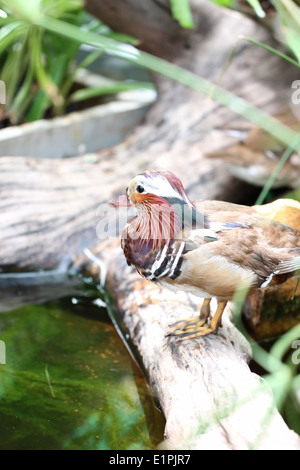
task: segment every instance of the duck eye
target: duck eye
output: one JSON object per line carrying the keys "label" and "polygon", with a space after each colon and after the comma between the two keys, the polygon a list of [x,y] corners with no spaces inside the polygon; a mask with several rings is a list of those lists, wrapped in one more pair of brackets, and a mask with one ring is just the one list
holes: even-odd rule
{"label": "duck eye", "polygon": [[142,193],[144,192],[144,187],[140,185],[137,185],[136,190],[137,192]]}

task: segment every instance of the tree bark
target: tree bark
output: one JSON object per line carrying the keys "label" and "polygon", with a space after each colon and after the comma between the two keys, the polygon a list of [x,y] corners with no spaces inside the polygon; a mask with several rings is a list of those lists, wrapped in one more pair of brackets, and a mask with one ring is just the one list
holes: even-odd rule
{"label": "tree bark", "polygon": [[[106,2],[100,2],[96,0],[86,0],[85,5],[88,11],[99,18],[114,30],[128,34],[138,39],[140,43],[141,48],[155,55],[168,58],[178,55],[178,47],[184,46],[186,38],[189,36],[189,31],[180,27],[178,23],[174,20],[172,16],[169,2],[165,0],[142,0],[138,2],[133,0]],[[205,21],[205,17],[203,17],[203,25]]]}
{"label": "tree bark", "polygon": [[[246,202],[253,189],[230,176],[223,163],[205,158],[206,153],[237,140],[230,132],[251,127],[248,123],[230,111],[195,92],[160,76],[156,76],[158,99],[144,122],[123,144],[98,154],[93,164],[82,157],[59,161],[33,160],[29,158],[2,158],[0,162],[0,185],[2,193],[1,203],[2,215],[0,225],[2,237],[1,250],[1,266],[4,271],[53,268],[61,263],[70,264],[76,263],[84,245],[92,246],[96,244],[97,207],[126,189],[129,180],[139,172],[149,168],[170,170],[179,175],[191,199],[221,199],[238,202]],[[178,50],[174,62],[212,80],[218,80],[240,34],[270,43],[269,33],[255,22],[233,11],[226,10],[204,2],[195,2],[194,16],[195,30],[185,33],[189,41],[189,47],[184,43]],[[286,107],[291,84],[297,75],[297,70],[266,50],[243,43],[237,49],[226,71],[221,78],[221,85],[267,111],[275,112],[277,108]],[[123,23],[123,17],[116,14],[123,1],[113,0],[108,3],[115,10],[115,21],[119,21],[119,31]],[[134,28],[136,22],[133,13],[130,20]],[[106,2],[99,2],[98,8],[102,8]],[[172,33],[169,40],[172,45]]]}
{"label": "tree bark", "polygon": [[[125,142],[114,148],[98,154],[93,163],[82,157],[59,162],[7,157],[0,159],[1,216],[0,221],[1,245],[0,256],[3,273],[52,269],[94,272],[95,267],[82,252],[86,246],[100,256],[108,270],[107,284],[129,331],[142,356],[153,390],[160,402],[167,420],[166,430],[167,446],[171,448],[216,448],[239,449],[256,445],[261,448],[299,448],[299,439],[283,422],[277,411],[272,408],[272,397],[269,390],[257,391],[260,381],[248,368],[249,346],[228,319],[218,334],[184,343],[173,341],[166,343],[164,336],[168,324],[180,317],[194,316],[196,306],[191,296],[170,294],[142,280],[126,266],[117,240],[103,240],[97,228],[107,201],[124,191],[133,175],[147,169],[168,169],[179,175],[191,199],[221,199],[245,203],[252,189],[230,176],[224,164],[204,158],[206,154],[235,141],[232,131],[248,129],[250,125],[226,109],[188,89],[157,75],[158,99],[143,124]],[[292,81],[297,78],[297,70],[283,62],[276,56],[246,43],[240,43],[226,71],[221,73],[240,34],[270,43],[270,34],[257,23],[235,12],[221,9],[212,4],[197,1],[193,2],[195,30],[182,32],[165,8],[161,11],[162,2],[111,0],[107,2],[87,0],[87,6],[115,28],[138,36],[143,47],[148,46],[152,51],[204,77],[216,80],[224,87],[272,114],[286,105]]]}
{"label": "tree bark", "polygon": [[159,447],[163,449],[234,450],[265,449],[300,449],[300,439],[294,432],[290,431],[274,406],[273,395],[266,382],[249,370],[248,363],[251,356],[251,349],[249,344],[241,333],[235,328],[230,320],[230,306],[223,316],[223,324],[218,333],[197,339],[182,342],[165,337],[169,324],[195,315],[200,301],[190,294],[169,292],[139,278],[131,268],[127,267],[121,250],[117,247],[102,257],[105,263],[111,265],[108,271],[107,284],[117,301],[117,308],[140,354],[147,373],[152,392],[160,404],[166,419],[165,440]]}

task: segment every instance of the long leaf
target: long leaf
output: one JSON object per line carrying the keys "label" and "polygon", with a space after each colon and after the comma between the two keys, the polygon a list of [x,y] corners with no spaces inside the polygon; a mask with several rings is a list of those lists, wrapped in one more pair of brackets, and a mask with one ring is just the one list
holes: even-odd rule
{"label": "long leaf", "polygon": [[8,48],[24,34],[28,29],[28,25],[18,21],[14,22],[16,23],[12,23],[6,24],[7,25],[1,27],[0,32],[0,54],[1,54],[9,49]]}
{"label": "long leaf", "polygon": [[[297,135],[294,131],[266,113],[252,105],[243,99],[199,76],[176,65],[141,51],[130,45],[119,43],[110,38],[100,36],[91,32],[86,32],[82,31],[70,24],[50,18],[40,20],[37,24],[48,30],[52,31],[63,36],[72,37],[74,40],[97,47],[109,54],[119,57],[140,65],[180,83],[194,90],[209,96],[220,104],[227,107],[257,125],[276,138],[280,137],[280,139],[285,145],[290,146],[291,142],[296,142]],[[300,151],[300,144],[295,147]]]}
{"label": "long leaf", "polygon": [[274,0],[273,2],[278,14],[282,27],[282,32],[287,44],[300,63],[300,8],[294,1],[290,0]]}
{"label": "long leaf", "polygon": [[251,38],[244,36],[239,37],[255,45],[265,49],[273,53],[297,67],[300,68],[300,64],[289,56],[274,48],[266,44],[260,42]]}
{"label": "long leaf", "polygon": [[284,355],[289,351],[294,340],[296,340],[300,338],[300,324],[299,324],[297,325],[296,325],[277,340],[272,347],[270,351],[270,354],[274,357],[281,361],[284,359]]}
{"label": "long leaf", "polygon": [[77,102],[103,95],[119,93],[125,91],[141,89],[149,89],[154,90],[154,86],[150,83],[142,82],[114,82],[113,84],[97,87],[91,87],[78,90],[71,95],[69,99],[70,102]]}
{"label": "long leaf", "polygon": [[94,50],[89,54],[78,64],[76,66],[72,72],[69,71],[69,73],[65,80],[65,81],[62,85],[62,90],[61,88],[62,95],[66,98],[74,82],[76,75],[77,71],[83,68],[87,68],[88,67],[104,53],[100,50],[95,49],[97,50]]}
{"label": "long leaf", "polygon": [[300,137],[299,135],[296,139],[296,145],[289,145],[281,157],[279,161],[268,179],[265,184],[260,194],[255,203],[257,205],[259,205],[263,203],[274,183],[281,170],[292,154],[295,147],[299,146],[300,142]]}
{"label": "long leaf", "polygon": [[32,31],[31,40],[31,46],[33,65],[35,74],[38,80],[41,87],[45,93],[50,99],[55,106],[59,106],[63,104],[63,99],[55,83],[52,78],[46,70],[42,61],[42,44],[41,39],[42,32],[37,29]]}
{"label": "long leaf", "polygon": [[172,14],[174,18],[178,21],[181,26],[185,28],[193,28],[194,26],[191,10],[189,4],[189,0],[170,0]]}
{"label": "long leaf", "polygon": [[1,78],[6,84],[6,107],[9,114],[10,114],[10,106],[13,102],[20,86],[22,89],[22,83],[23,75],[25,74],[30,62],[28,57],[27,50],[28,30],[31,28],[29,28],[17,39],[15,49],[9,48],[8,52],[5,56],[5,58],[1,73]]}
{"label": "long leaf", "polygon": [[248,2],[254,10],[256,14],[259,18],[265,18],[265,13],[261,6],[260,2],[257,0],[247,0]]}
{"label": "long leaf", "polygon": [[[40,89],[37,94],[28,112],[27,116],[27,120],[30,122],[43,118],[46,111],[53,104],[48,96],[43,89]],[[59,88],[65,73],[66,66],[64,57],[57,57],[55,61],[50,65],[48,70],[49,76],[55,85]],[[55,109],[56,114],[62,114],[65,101],[63,95],[61,95],[61,99],[58,103],[53,105]]]}
{"label": "long leaf", "polygon": [[32,64],[29,64],[25,77],[20,88],[15,97],[11,107],[11,112],[15,117],[16,123],[20,122],[22,117],[25,112],[26,108],[28,107],[36,92],[37,91],[33,89],[32,84],[34,75],[33,70]]}

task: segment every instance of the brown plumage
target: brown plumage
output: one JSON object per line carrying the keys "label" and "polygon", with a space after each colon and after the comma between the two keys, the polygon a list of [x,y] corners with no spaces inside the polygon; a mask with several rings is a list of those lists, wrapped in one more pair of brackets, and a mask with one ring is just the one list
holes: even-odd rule
{"label": "brown plumage", "polygon": [[[261,215],[255,207],[244,206],[218,201],[204,201],[192,203],[187,196],[180,181],[172,173],[150,171],[137,176],[131,181],[127,190],[127,204],[131,203],[136,207],[138,215],[129,221],[122,234],[122,245],[128,264],[135,266],[139,273],[147,279],[170,289],[190,292],[205,299],[200,312],[200,316],[172,326],[169,334],[185,339],[204,335],[217,330],[221,323],[221,318],[226,304],[240,287],[245,286],[251,292],[255,289],[279,284],[296,275],[300,267],[300,232],[294,228],[272,221]],[[218,307],[214,317],[210,319],[210,300],[214,296],[218,301]],[[113,205],[121,205],[118,201]]]}

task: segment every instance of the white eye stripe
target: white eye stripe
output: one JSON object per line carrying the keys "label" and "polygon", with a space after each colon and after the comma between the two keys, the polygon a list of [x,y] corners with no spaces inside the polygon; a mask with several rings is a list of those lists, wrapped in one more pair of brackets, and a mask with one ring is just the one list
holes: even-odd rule
{"label": "white eye stripe", "polygon": [[155,183],[151,178],[139,177],[136,181],[136,189],[139,185],[143,186],[144,190],[143,194],[151,193],[160,197],[165,198],[174,198],[178,199],[179,198],[188,201],[187,197],[183,194],[180,193],[173,188],[165,177],[157,176],[155,179]]}

